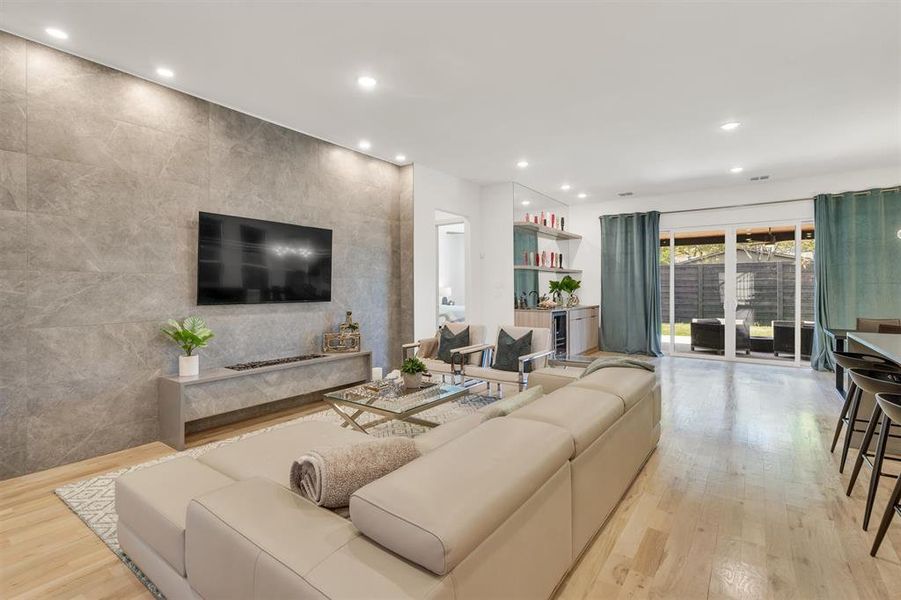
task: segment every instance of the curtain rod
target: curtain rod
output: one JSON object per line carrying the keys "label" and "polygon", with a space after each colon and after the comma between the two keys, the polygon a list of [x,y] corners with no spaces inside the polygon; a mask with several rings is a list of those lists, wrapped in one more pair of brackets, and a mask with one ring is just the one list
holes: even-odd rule
{"label": "curtain rod", "polygon": [[688,209],[668,211],[660,211],[660,214],[668,214],[687,213],[711,210],[734,208],[740,208],[778,204],[796,202],[811,201],[813,198],[804,198],[800,199],[794,199],[774,201],[750,204],[736,204],[716,206],[709,207]]}
{"label": "curtain rod", "polygon": [[[801,198],[799,199],[792,199],[749,204],[736,204],[699,208],[688,209],[669,211],[660,211],[660,214],[670,214],[687,213],[710,210],[733,208],[740,208],[796,202],[812,201],[814,198]],[[856,196],[869,195],[873,190],[863,190],[865,191],[845,192]],[[884,192],[896,192],[901,190],[901,185],[889,188],[880,188]]]}

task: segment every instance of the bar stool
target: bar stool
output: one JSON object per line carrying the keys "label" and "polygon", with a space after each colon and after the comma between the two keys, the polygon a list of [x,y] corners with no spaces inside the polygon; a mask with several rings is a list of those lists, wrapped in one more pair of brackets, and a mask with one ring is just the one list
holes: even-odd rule
{"label": "bar stool", "polygon": [[[871,475],[862,529],[867,529],[881,476],[896,477],[882,472],[883,460],[901,461],[901,457],[885,456],[886,443],[889,437],[901,439],[901,435],[891,434],[893,421],[884,414],[878,401],[874,406],[868,425],[864,433],[846,493],[850,497],[861,468],[864,463],[871,467]],[[901,394],[901,371],[893,372],[877,370],[851,369],[850,376],[859,389],[858,398],[862,392],[874,394]],[[882,422],[875,454],[868,451],[880,419]]]}
{"label": "bar stool", "polygon": [[[860,431],[855,429],[848,414],[850,409],[857,399],[858,391],[856,384],[852,380],[845,398],[835,430],[830,452],[834,452],[836,446],[842,430],[843,425],[847,425],[848,429],[840,463],[840,473],[844,468],[850,443],[850,438],[854,431]],[[835,351],[834,356],[836,363],[846,370],[855,369],[880,369],[893,370],[897,369],[894,364],[879,356],[875,356],[862,353]],[[857,418],[857,412],[855,409],[853,418],[856,426]]]}
{"label": "bar stool", "polygon": [[[895,513],[901,514],[901,477],[899,477],[888,502],[870,552],[871,557],[876,555]],[[884,422],[893,423],[901,423],[901,394],[876,394],[876,402],[884,414]],[[884,424],[882,428],[887,429]]]}

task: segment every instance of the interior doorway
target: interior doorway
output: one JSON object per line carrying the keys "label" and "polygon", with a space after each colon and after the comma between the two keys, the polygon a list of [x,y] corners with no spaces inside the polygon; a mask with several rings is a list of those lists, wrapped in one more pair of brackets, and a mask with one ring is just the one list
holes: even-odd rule
{"label": "interior doorway", "polygon": [[439,328],[446,323],[462,322],[466,320],[467,275],[466,269],[467,261],[467,225],[464,218],[444,211],[436,211],[435,219],[436,227],[437,260],[436,323]]}

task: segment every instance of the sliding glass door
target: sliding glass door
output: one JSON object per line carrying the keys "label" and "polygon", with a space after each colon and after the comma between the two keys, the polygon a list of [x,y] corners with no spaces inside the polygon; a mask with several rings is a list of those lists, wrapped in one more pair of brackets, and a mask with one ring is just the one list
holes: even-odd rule
{"label": "sliding glass door", "polygon": [[740,226],[736,228],[736,318],[744,323],[749,335],[746,357],[757,360],[772,361],[797,365],[810,360],[813,330],[813,259],[815,243],[813,223],[780,223],[765,226],[757,225]]}
{"label": "sliding glass door", "polygon": [[711,229],[677,229],[661,232],[660,267],[662,319],[661,342],[665,352],[679,355],[732,360],[769,361],[796,365],[809,360],[812,336],[814,231],[812,223],[743,224]]}

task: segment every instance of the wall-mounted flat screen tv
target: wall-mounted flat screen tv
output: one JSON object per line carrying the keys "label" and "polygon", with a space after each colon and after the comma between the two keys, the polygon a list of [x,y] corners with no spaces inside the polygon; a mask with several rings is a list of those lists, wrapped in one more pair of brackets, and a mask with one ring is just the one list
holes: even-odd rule
{"label": "wall-mounted flat screen tv", "polygon": [[197,286],[197,301],[198,305],[303,302],[325,302],[331,300],[332,230],[201,212],[199,219]]}

